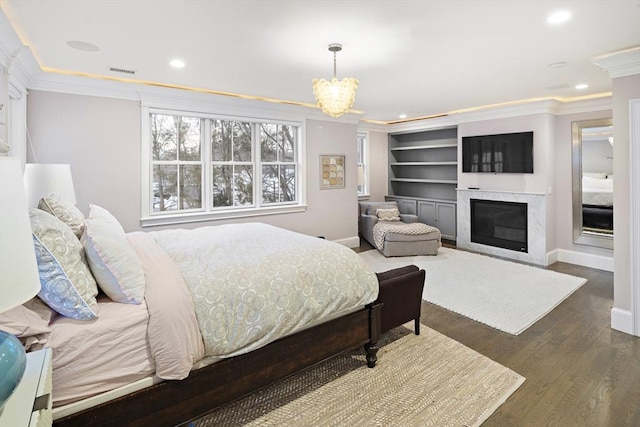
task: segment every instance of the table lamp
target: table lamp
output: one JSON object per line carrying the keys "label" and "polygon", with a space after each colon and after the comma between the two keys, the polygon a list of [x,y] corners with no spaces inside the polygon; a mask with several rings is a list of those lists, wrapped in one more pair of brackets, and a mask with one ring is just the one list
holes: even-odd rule
{"label": "table lamp", "polygon": [[[34,297],[40,290],[38,270],[32,238],[30,221],[24,187],[21,164],[17,158],[0,157],[0,313],[20,305]],[[23,344],[13,335],[0,330],[0,412],[22,378],[26,367],[26,354]]]}
{"label": "table lamp", "polygon": [[40,199],[52,193],[56,193],[62,198],[75,204],[76,200],[70,165],[68,164],[29,163],[25,165],[24,178],[24,185],[26,192],[28,207],[37,207]]}

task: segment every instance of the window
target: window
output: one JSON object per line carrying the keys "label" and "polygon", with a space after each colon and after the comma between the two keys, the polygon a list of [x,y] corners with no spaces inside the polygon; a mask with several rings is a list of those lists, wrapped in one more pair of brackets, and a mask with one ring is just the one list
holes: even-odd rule
{"label": "window", "polygon": [[357,177],[358,181],[358,196],[365,196],[369,194],[368,183],[368,172],[367,168],[368,146],[368,138],[367,134],[363,133],[359,133],[357,143],[357,169],[358,173]]}
{"label": "window", "polygon": [[150,225],[286,212],[290,212],[292,207],[303,207],[300,188],[301,166],[301,125],[297,124],[223,118],[150,109],[148,114],[149,142],[147,181],[143,182],[143,193],[148,193],[148,202],[143,210],[143,225]]}
{"label": "window", "polygon": [[197,209],[202,208],[202,160],[200,136],[201,120],[197,118],[156,114],[151,114],[152,152],[153,192],[153,212],[158,212]]}

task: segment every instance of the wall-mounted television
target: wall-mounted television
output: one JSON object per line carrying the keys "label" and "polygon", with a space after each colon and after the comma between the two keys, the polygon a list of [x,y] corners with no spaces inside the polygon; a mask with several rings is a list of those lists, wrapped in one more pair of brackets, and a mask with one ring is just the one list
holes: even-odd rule
{"label": "wall-mounted television", "polygon": [[462,137],[462,172],[481,173],[533,173],[533,131],[525,132],[493,135],[471,136]]}

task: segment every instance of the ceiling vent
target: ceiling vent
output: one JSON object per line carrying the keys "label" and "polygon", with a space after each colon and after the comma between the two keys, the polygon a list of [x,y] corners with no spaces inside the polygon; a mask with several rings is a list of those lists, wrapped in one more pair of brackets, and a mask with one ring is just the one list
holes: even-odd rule
{"label": "ceiling vent", "polygon": [[122,68],[112,67],[111,67],[108,69],[112,72],[113,72],[123,73],[133,75],[137,72],[134,70],[130,70]]}

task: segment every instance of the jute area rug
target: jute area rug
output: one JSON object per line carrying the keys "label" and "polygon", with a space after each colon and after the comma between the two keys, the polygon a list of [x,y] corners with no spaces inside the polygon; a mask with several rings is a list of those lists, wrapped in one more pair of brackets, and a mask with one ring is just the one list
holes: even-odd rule
{"label": "jute area rug", "polygon": [[359,253],[374,271],[379,272],[406,265],[414,264],[426,271],[426,278],[422,299],[512,335],[518,335],[552,310],[586,282],[586,279],[541,268],[445,247],[440,247],[436,256],[392,257],[386,259],[377,249]]}
{"label": "jute area rug", "polygon": [[453,340],[426,327],[421,328],[421,336],[416,336],[406,327],[399,327],[383,335],[377,366],[372,369],[366,367],[363,350],[357,349],[331,359],[230,404],[194,422],[195,426],[461,426],[478,426],[492,414],[525,380],[522,376]]}

